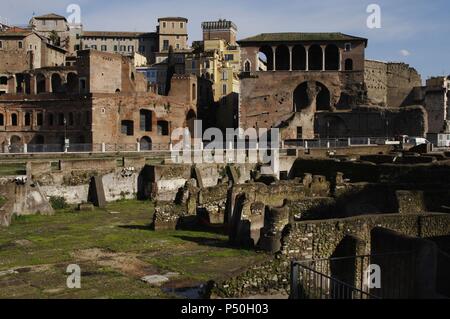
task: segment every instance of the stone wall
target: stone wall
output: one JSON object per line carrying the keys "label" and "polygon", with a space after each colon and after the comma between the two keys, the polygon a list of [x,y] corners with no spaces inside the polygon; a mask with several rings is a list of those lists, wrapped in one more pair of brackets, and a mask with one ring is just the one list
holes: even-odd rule
{"label": "stone wall", "polygon": [[50,215],[54,212],[43,191],[37,184],[29,181],[21,182],[23,181],[17,181],[12,178],[2,178],[0,181],[0,196],[6,200],[0,208],[0,226],[9,226],[13,216],[39,214]]}
{"label": "stone wall", "polygon": [[345,241],[351,236],[358,239],[358,254],[362,255],[371,253],[371,231],[377,227],[381,227],[395,231],[404,235],[425,238],[450,235],[450,214],[421,214],[401,215],[388,215],[362,216],[343,219],[335,219],[320,221],[311,221],[297,222],[289,225],[284,237],[281,253],[271,260],[260,265],[256,265],[233,277],[213,285],[211,292],[211,297],[239,298],[264,294],[271,295],[289,293],[289,272],[291,259],[300,260],[330,258],[336,251],[341,242]]}
{"label": "stone wall", "polygon": [[365,72],[364,76],[367,89],[368,98],[371,104],[394,108],[414,104],[415,99],[414,92],[414,88],[422,86],[422,82],[420,74],[415,69],[404,63],[385,62],[370,60],[365,60]]}

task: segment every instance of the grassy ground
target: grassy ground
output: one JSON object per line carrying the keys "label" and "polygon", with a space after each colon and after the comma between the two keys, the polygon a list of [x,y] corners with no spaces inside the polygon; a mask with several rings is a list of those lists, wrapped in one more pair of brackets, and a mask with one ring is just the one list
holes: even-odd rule
{"label": "grassy ground", "polygon": [[[240,250],[228,247],[226,236],[209,232],[182,231],[156,232],[149,229],[153,211],[152,202],[122,201],[109,204],[106,210],[97,209],[92,212],[77,212],[70,210],[59,211],[53,216],[30,216],[16,218],[10,228],[0,228],[0,298],[162,298],[181,297],[174,291],[191,287],[195,287],[209,280],[219,280],[254,263],[267,259],[266,255],[247,250]],[[81,289],[68,289],[66,285],[67,276],[66,269],[69,264],[78,264],[81,268]],[[179,273],[162,287],[153,287],[139,279],[144,276],[158,274],[164,275],[169,272]]]}
{"label": "grassy ground", "polygon": [[25,175],[26,173],[26,164],[24,163],[0,163],[0,176],[19,175]]}

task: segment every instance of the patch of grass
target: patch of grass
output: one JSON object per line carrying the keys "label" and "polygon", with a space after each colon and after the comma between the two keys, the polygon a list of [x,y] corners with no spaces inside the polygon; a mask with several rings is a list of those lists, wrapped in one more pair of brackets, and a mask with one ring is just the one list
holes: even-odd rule
{"label": "patch of grass", "polygon": [[20,175],[26,175],[26,163],[2,163],[0,166],[0,176]]}
{"label": "patch of grass", "polygon": [[6,202],[6,198],[5,198],[1,196],[0,197],[0,209]]}
{"label": "patch of grass", "polygon": [[[46,265],[46,270],[24,272],[0,277],[0,297],[60,298],[151,298],[174,297],[164,292],[161,288],[151,287],[139,279],[144,274],[154,274],[150,269],[156,270],[160,274],[171,271],[180,273],[180,277],[173,279],[202,283],[212,279],[217,280],[232,274],[237,269],[246,267],[267,257],[252,251],[235,249],[229,246],[227,236],[203,231],[173,231],[155,232],[150,229],[155,204],[150,201],[123,200],[108,204],[104,210],[96,208],[90,212],[81,212],[68,208],[57,210],[54,216],[22,216],[0,232],[0,271],[20,267],[31,268]],[[80,259],[78,252],[95,249],[122,256],[134,256],[148,266],[138,274],[123,273],[121,269],[103,265],[95,258],[91,260]],[[65,283],[67,278],[65,271],[68,264],[79,264],[82,270],[82,289],[67,290]]]}

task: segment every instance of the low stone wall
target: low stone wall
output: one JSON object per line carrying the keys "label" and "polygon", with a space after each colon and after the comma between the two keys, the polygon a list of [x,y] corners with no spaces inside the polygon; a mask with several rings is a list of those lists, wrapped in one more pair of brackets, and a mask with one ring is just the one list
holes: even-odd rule
{"label": "low stone wall", "polygon": [[378,227],[386,228],[407,236],[426,238],[450,235],[450,214],[412,214],[408,215],[394,214],[392,215],[381,215],[361,216],[342,219],[337,219],[318,221],[306,221],[292,223],[286,227],[282,241],[282,249],[273,259],[262,264],[253,266],[241,273],[224,281],[215,283],[211,291],[211,298],[239,298],[264,294],[271,295],[281,293],[289,293],[290,260],[322,259],[332,257],[340,248],[341,244],[349,238],[356,238],[358,242],[357,254],[371,254],[371,231]]}
{"label": "low stone wall", "polygon": [[50,215],[54,213],[54,212],[46,197],[38,185],[29,181],[22,183],[11,178],[9,179],[2,179],[0,182],[0,196],[6,200],[0,208],[0,226],[9,226],[14,215],[28,215],[37,214]]}

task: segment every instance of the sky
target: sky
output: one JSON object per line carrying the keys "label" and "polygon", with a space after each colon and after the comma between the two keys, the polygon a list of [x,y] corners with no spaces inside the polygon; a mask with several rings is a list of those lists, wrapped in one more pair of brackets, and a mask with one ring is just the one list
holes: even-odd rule
{"label": "sky", "polygon": [[[201,40],[201,22],[222,19],[232,20],[238,27],[238,39],[262,33],[279,32],[341,32],[370,39],[365,56],[370,59],[408,63],[422,74],[423,81],[431,76],[450,75],[450,1],[446,0],[285,0],[190,0],[37,0],[0,0],[0,20],[7,18],[9,23],[22,25],[27,23],[33,14],[39,15],[53,12],[68,17],[70,13],[66,13],[67,5],[76,3],[81,9],[81,21],[85,30],[96,31],[134,31],[151,32],[155,31],[158,17],[169,16],[181,16],[189,19],[189,40]],[[380,7],[381,28],[368,28],[367,19],[372,14],[367,12],[367,8],[371,3]]]}

